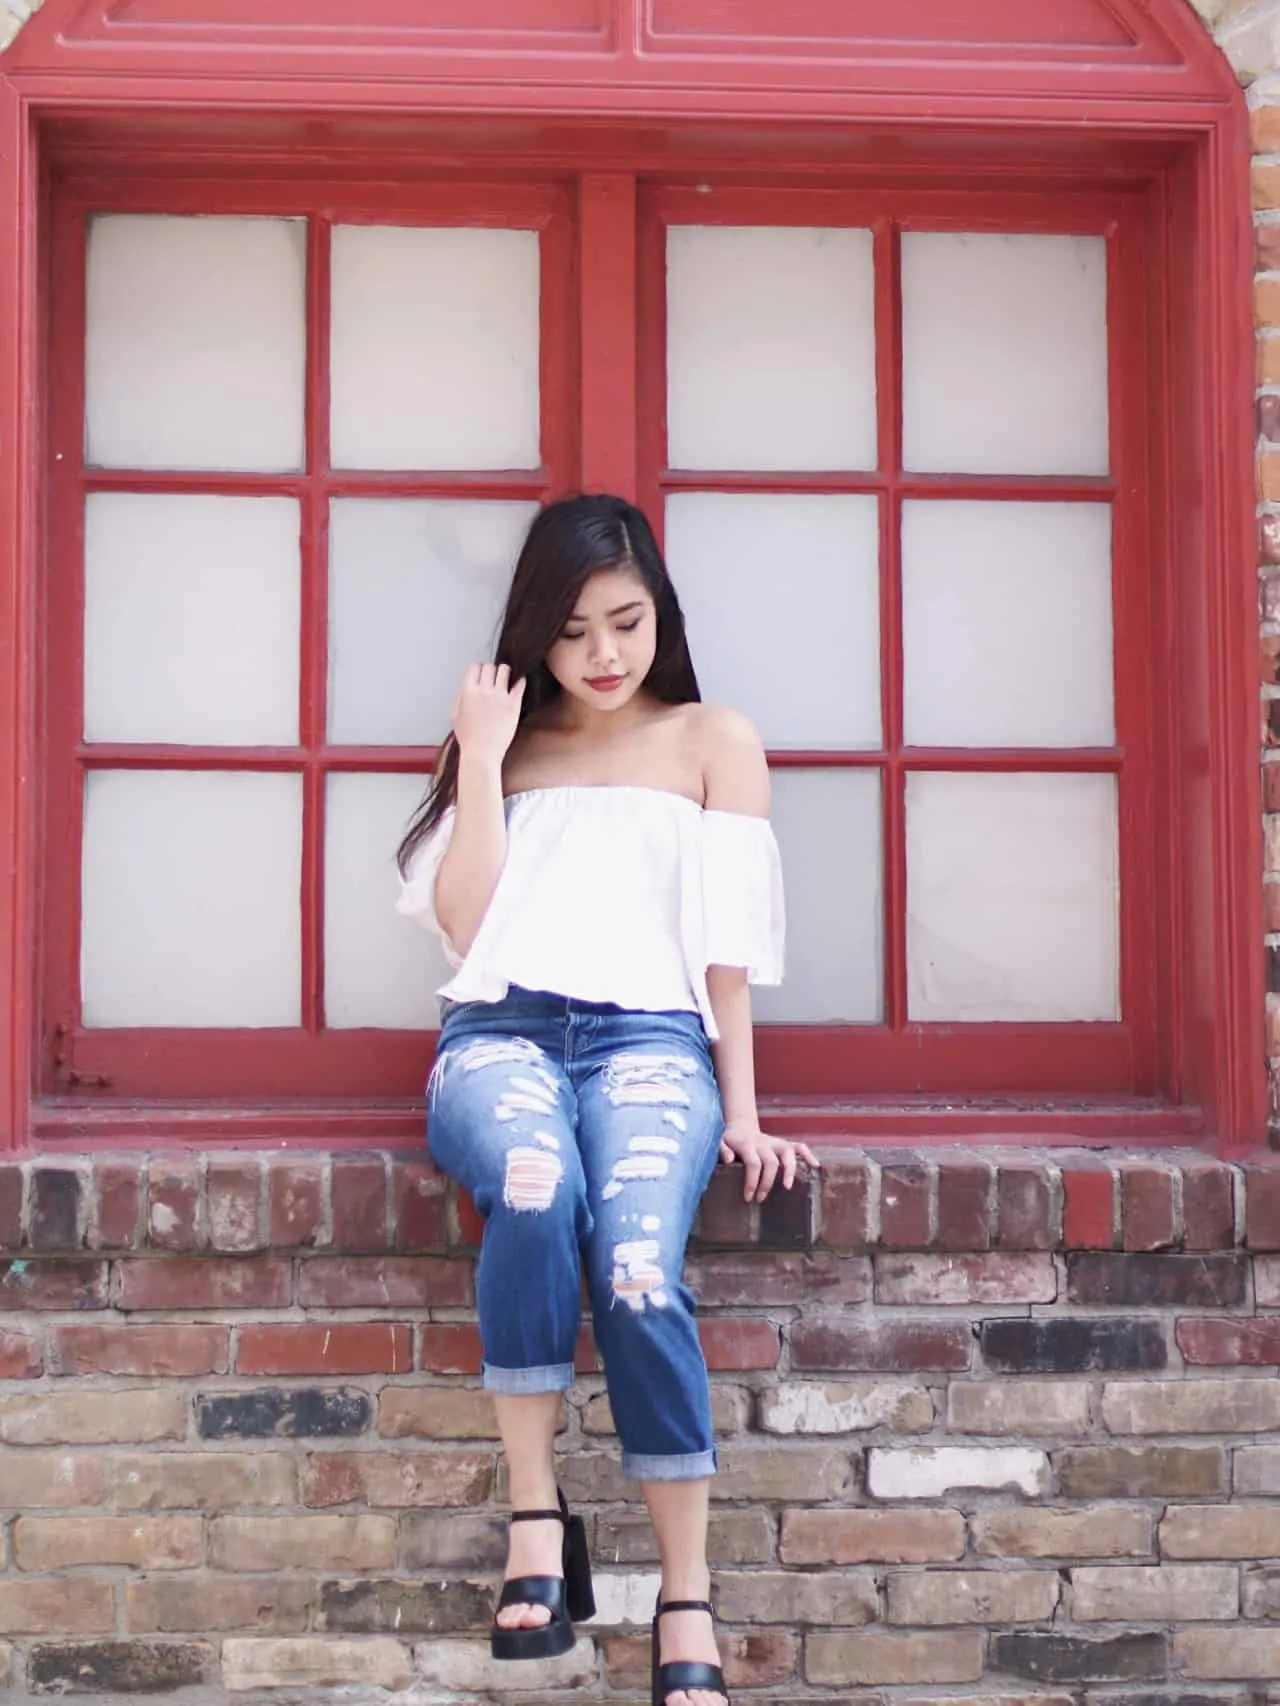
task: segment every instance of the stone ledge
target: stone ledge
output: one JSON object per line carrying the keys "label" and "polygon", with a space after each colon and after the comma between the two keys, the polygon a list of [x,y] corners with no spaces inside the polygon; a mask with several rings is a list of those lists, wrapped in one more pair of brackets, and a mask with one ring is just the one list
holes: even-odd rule
{"label": "stone ledge", "polygon": [[[1011,1148],[998,1151],[821,1150],[822,1169],[758,1206],[743,1203],[741,1168],[718,1167],[702,1207],[692,1247],[703,1250],[984,1252],[1085,1250],[1132,1252],[1280,1251],[1280,1155],[1266,1154],[1231,1164],[1191,1151],[1037,1151]],[[130,1251],[185,1255],[309,1251],[343,1254],[466,1253],[479,1242],[480,1221],[469,1201],[418,1154],[363,1150],[336,1154],[236,1152],[137,1154],[75,1158],[29,1156],[0,1163],[0,1252],[15,1254]]]}

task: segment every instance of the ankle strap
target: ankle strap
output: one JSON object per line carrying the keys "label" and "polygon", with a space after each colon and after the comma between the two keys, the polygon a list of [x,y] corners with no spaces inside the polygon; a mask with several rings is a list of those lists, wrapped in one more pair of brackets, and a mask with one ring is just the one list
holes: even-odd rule
{"label": "ankle strap", "polygon": [[662,1615],[668,1612],[695,1611],[705,1612],[714,1616],[714,1608],[710,1601],[680,1600],[681,1601],[659,1602],[656,1608],[656,1615]]}
{"label": "ankle strap", "polygon": [[513,1523],[523,1521],[546,1520],[564,1521],[564,1515],[560,1509],[548,1509],[546,1510],[524,1510],[510,1513],[509,1520]]}

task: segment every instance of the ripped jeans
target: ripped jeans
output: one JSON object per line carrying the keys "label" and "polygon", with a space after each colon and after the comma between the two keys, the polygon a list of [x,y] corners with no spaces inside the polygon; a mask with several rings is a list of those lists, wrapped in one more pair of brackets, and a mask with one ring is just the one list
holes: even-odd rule
{"label": "ripped jeans", "polygon": [[465,1003],[447,1011],[428,1091],[428,1148],[435,1163],[468,1191],[485,1223],[476,1286],[486,1388],[513,1395],[567,1390],[573,1379],[585,1264],[596,1343],[603,1361],[625,1475],[638,1480],[699,1480],[715,1470],[708,1375],[681,1269],[692,1220],[717,1159],[724,1117],[705,1032],[696,1012],[643,1013],[514,988],[501,1003]]}

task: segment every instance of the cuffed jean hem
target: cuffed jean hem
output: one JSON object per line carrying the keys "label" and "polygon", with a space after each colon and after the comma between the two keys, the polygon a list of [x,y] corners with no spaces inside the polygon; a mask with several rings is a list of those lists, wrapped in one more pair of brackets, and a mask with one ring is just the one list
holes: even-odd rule
{"label": "cuffed jean hem", "polygon": [[707,1479],[715,1474],[717,1466],[717,1455],[715,1449],[703,1452],[679,1455],[641,1455],[623,1452],[621,1465],[623,1475],[632,1480],[675,1482]]}
{"label": "cuffed jean hem", "polygon": [[574,1369],[572,1363],[525,1368],[503,1368],[485,1363],[483,1367],[483,1387],[488,1391],[504,1395],[532,1395],[567,1391],[573,1383]]}

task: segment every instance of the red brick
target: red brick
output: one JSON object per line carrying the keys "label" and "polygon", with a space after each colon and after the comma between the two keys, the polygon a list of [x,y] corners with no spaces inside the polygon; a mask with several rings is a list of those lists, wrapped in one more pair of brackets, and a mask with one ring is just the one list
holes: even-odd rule
{"label": "red brick", "polygon": [[1172,1173],[1158,1165],[1123,1165],[1120,1170],[1120,1191],[1122,1246],[1126,1251],[1150,1251],[1170,1248],[1179,1241],[1174,1195],[1174,1179]]}
{"label": "red brick", "polygon": [[875,1296],[878,1303],[891,1306],[923,1306],[977,1304],[1011,1305],[1054,1302],[1057,1295],[1057,1275],[1053,1259],[1048,1253],[987,1252],[970,1254],[885,1253],[875,1259]]}
{"label": "red brick", "polygon": [[582,1375],[601,1372],[603,1366],[595,1343],[593,1331],[588,1325],[580,1330],[575,1349],[575,1373]]}
{"label": "red brick", "polygon": [[236,1309],[281,1308],[291,1303],[292,1271],[290,1261],[272,1258],[199,1257],[163,1259],[136,1258],[119,1263],[117,1305],[121,1310]]}
{"label": "red brick", "polygon": [[[723,1631],[718,1642],[729,1689],[772,1688],[795,1677],[799,1658],[799,1642],[795,1635],[779,1629],[762,1629],[746,1633]],[[650,1643],[648,1636],[629,1636],[610,1637],[603,1642],[606,1673],[610,1684],[616,1688],[631,1691],[649,1687]]]}
{"label": "red brick", "polygon": [[143,1197],[143,1162],[137,1161],[100,1162],[95,1169],[96,1214],[92,1214],[88,1240],[90,1247],[108,1250],[129,1250],[138,1248],[144,1241],[141,1220]]}
{"label": "red brick", "polygon": [[300,1263],[297,1293],[298,1304],[307,1308],[393,1308],[468,1307],[473,1301],[473,1264],[468,1261],[414,1256],[392,1257],[326,1257],[311,1257]]}
{"label": "red brick", "polygon": [[22,1167],[18,1164],[7,1162],[0,1165],[0,1250],[16,1251],[20,1248],[22,1233],[22,1209],[24,1186]]}
{"label": "red brick", "polygon": [[229,1364],[229,1327],[186,1323],[181,1324],[129,1325],[67,1324],[49,1328],[48,1368],[51,1375],[128,1375],[159,1377],[186,1377],[227,1371]]}
{"label": "red brick", "polygon": [[701,1204],[696,1227],[696,1242],[702,1245],[750,1245],[756,1242],[758,1218],[755,1206],[744,1199],[745,1171],[739,1164],[728,1167],[721,1165],[716,1168]]}
{"label": "red brick", "polygon": [[1262,271],[1274,270],[1280,267],[1280,224],[1260,224],[1255,227],[1256,253],[1257,270]]}
{"label": "red brick", "polygon": [[1221,1251],[1233,1248],[1235,1243],[1234,1226],[1235,1216],[1233,1171],[1224,1164],[1209,1161],[1201,1163],[1188,1163],[1183,1170],[1182,1188],[1183,1202],[1184,1245],[1187,1250]]}
{"label": "red brick", "polygon": [[316,1245],[320,1240],[324,1210],[323,1174],[318,1163],[272,1161],[268,1176],[268,1215],[270,1248],[290,1249]]}
{"label": "red brick", "polygon": [[708,1367],[712,1372],[756,1370],[769,1370],[777,1367],[780,1354],[780,1332],[777,1326],[765,1320],[735,1319],[702,1320],[699,1324],[699,1333]]}
{"label": "red brick", "polygon": [[792,1329],[792,1364],[796,1369],[892,1372],[932,1369],[961,1370],[968,1369],[973,1339],[967,1323],[899,1322],[873,1325],[846,1321],[802,1320]]}
{"label": "red brick", "polygon": [[689,1280],[703,1307],[734,1307],[815,1306],[864,1302],[871,1294],[871,1264],[866,1257],[847,1258],[823,1251],[790,1253],[754,1251],[704,1254],[689,1263]]}
{"label": "red brick", "polygon": [[257,1160],[210,1158],[207,1169],[206,1188],[210,1246],[217,1251],[240,1252],[263,1248],[261,1218],[262,1170]]}
{"label": "red brick", "polygon": [[308,1323],[250,1324],[239,1330],[236,1364],[238,1374],[271,1375],[406,1373],[412,1369],[411,1328],[407,1324],[365,1322],[340,1324]]}
{"label": "red brick", "polygon": [[387,1247],[386,1172],[382,1156],[337,1156],[332,1163],[331,1198],[334,1248],[340,1252],[381,1251]]}
{"label": "red brick", "polygon": [[419,1351],[419,1366],[422,1371],[440,1374],[474,1375],[480,1373],[483,1365],[483,1354],[478,1327],[469,1323],[434,1323],[422,1327]]}
{"label": "red brick", "polygon": [[1007,1165],[1002,1162],[997,1171],[997,1226],[996,1243],[1000,1249],[1027,1251],[1048,1251],[1056,1245],[1051,1174],[1043,1165]]}
{"label": "red brick", "polygon": [[192,1157],[152,1158],[148,1163],[147,1176],[148,1191],[147,1226],[148,1242],[152,1248],[187,1253],[202,1248],[206,1241],[200,1223],[200,1158]]}
{"label": "red brick", "polygon": [[392,1198],[394,1222],[394,1248],[403,1251],[443,1251],[447,1243],[446,1203],[442,1178],[436,1171],[424,1163],[395,1160],[392,1164]]}
{"label": "red brick", "polygon": [[941,1162],[938,1167],[938,1193],[937,1226],[933,1245],[940,1250],[960,1252],[980,1252],[990,1248],[993,1233],[992,1170],[987,1164]]}
{"label": "red brick", "polygon": [[930,1243],[932,1169],[926,1164],[908,1161],[883,1165],[880,1178],[880,1242],[888,1248],[925,1249]]}
{"label": "red brick", "polygon": [[872,1201],[872,1171],[866,1162],[848,1160],[836,1155],[824,1156],[820,1187],[819,1242],[837,1250],[865,1251],[871,1244],[870,1212]]}
{"label": "red brick", "polygon": [[26,1334],[0,1331],[0,1379],[22,1379],[37,1376],[42,1372],[41,1350],[37,1340]]}
{"label": "red brick", "polygon": [[1246,1168],[1246,1208],[1245,1241],[1250,1250],[1280,1251],[1280,1165],[1256,1165]]}
{"label": "red brick", "polygon": [[1256,1319],[1230,1319],[1190,1318],[1178,1321],[1176,1331],[1177,1342],[1187,1362],[1196,1365],[1222,1366],[1231,1365],[1270,1366],[1280,1365],[1280,1316]]}
{"label": "red brick", "polygon": [[18,1259],[0,1263],[0,1311],[83,1310],[105,1308],[107,1304],[108,1263],[78,1259]]}
{"label": "red brick", "polygon": [[456,1214],[459,1241],[462,1245],[478,1248],[482,1240],[484,1228],[484,1221],[468,1193],[460,1189],[456,1193]]}
{"label": "red brick", "polygon": [[[1280,882],[1269,881],[1264,884],[1263,894],[1264,898],[1264,930],[1269,934],[1280,934]],[[1273,811],[1276,807],[1268,807]]]}
{"label": "red brick", "polygon": [[[362,1504],[383,1509],[402,1509],[418,1507],[459,1508],[486,1504],[493,1491],[494,1453],[492,1446],[485,1450],[412,1450],[347,1452],[329,1451],[313,1453],[306,1460],[302,1472],[302,1500],[308,1506],[326,1508],[344,1504]],[[327,1560],[323,1568],[333,1568]]]}
{"label": "red brick", "polygon": [[1111,1170],[1104,1168],[1077,1167],[1063,1169],[1062,1177],[1064,1196],[1064,1243],[1069,1249],[1111,1249],[1114,1245],[1114,1182]]}

